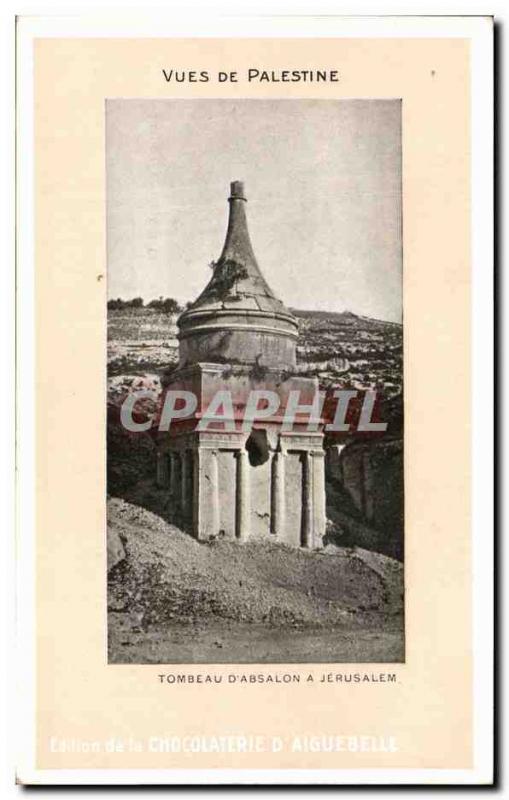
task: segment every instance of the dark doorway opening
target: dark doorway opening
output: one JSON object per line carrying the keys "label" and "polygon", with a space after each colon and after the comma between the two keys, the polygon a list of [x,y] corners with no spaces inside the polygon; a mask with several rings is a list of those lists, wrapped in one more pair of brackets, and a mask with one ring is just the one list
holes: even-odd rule
{"label": "dark doorway opening", "polygon": [[267,432],[265,429],[254,429],[251,433],[246,443],[246,449],[248,453],[249,461],[252,466],[259,466],[268,461],[270,453]]}

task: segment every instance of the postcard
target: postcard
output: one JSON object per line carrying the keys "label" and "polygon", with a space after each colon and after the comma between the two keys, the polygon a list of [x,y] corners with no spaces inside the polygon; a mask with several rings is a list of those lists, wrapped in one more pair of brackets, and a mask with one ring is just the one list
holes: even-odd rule
{"label": "postcard", "polygon": [[492,281],[493,24],[486,17],[213,17],[197,21],[169,11],[159,19],[18,18],[18,439],[19,443],[18,602],[24,692],[20,704],[18,781],[27,784],[432,784],[489,784],[492,780],[492,464],[490,446]]}

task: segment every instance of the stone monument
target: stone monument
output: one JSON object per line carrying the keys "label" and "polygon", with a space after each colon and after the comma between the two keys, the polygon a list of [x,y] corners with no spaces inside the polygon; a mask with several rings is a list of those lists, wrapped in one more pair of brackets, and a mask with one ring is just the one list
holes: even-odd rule
{"label": "stone monument", "polygon": [[[175,421],[168,432],[158,434],[158,484],[169,492],[175,521],[198,540],[210,540],[218,536],[242,542],[255,538],[267,538],[296,547],[315,548],[321,546],[326,524],[323,434],[322,424],[308,425],[309,417],[302,412],[290,426],[283,416],[290,394],[299,393],[299,410],[311,403],[318,390],[317,379],[299,375],[296,366],[297,319],[274,294],[263,277],[253,251],[247,225],[244,185],[236,180],[231,185],[228,226],[225,243],[208,285],[177,321],[179,332],[179,365],[168,377],[166,389],[192,392],[198,399],[196,411],[188,418]],[[246,399],[253,390],[276,392],[281,402],[280,409],[262,420],[254,419],[251,427],[245,420]],[[226,391],[234,400],[223,422],[204,420],[204,411],[218,391]]]}

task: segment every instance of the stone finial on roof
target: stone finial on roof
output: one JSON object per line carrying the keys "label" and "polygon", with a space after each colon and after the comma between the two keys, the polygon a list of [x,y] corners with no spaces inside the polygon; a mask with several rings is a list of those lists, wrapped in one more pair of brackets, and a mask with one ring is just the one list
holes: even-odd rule
{"label": "stone finial on roof", "polygon": [[190,309],[223,308],[233,307],[238,310],[244,308],[263,311],[286,311],[283,304],[274,294],[262,274],[254,253],[247,225],[246,206],[247,201],[243,181],[233,181],[230,185],[230,196],[228,200],[230,207],[228,225],[225,242],[219,260],[213,265],[213,275],[207,286],[191,306]]}

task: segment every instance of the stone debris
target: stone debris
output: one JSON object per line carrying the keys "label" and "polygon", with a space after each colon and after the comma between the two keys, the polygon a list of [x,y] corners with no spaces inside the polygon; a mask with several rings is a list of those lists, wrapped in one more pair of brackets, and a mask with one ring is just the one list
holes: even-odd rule
{"label": "stone debris", "polygon": [[125,559],[126,555],[119,533],[113,528],[108,528],[107,535],[107,567],[109,572],[118,564]]}
{"label": "stone debris", "polygon": [[212,543],[200,543],[151,512],[116,498],[108,499],[108,527],[112,541],[122,540],[126,555],[110,571],[108,581],[109,610],[137,616],[135,623],[145,630],[155,625],[178,623],[184,625],[199,624],[209,619],[263,624],[270,627],[295,627],[366,624],[367,616],[382,627],[388,624],[400,625],[403,611],[403,570],[398,561],[357,548],[328,547],[320,551],[307,551],[265,541],[249,542],[241,545],[219,540]]}

